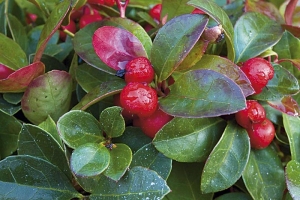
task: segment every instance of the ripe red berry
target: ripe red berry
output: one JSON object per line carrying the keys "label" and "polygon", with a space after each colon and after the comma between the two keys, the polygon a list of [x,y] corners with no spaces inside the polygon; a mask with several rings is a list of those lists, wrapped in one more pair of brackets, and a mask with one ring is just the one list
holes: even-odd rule
{"label": "ripe red berry", "polygon": [[153,114],[156,110],[158,105],[158,101],[157,92],[146,84],[141,83],[137,82],[131,82],[126,85],[123,89],[120,94],[120,102],[122,107],[130,112],[130,113],[138,115],[140,117],[147,117]]}
{"label": "ripe red berry", "polygon": [[105,5],[106,5],[111,7],[115,5],[115,0],[105,0]]}
{"label": "ripe red berry", "polygon": [[80,29],[84,28],[87,25],[93,22],[99,21],[102,20],[102,16],[97,12],[99,11],[97,11],[92,14],[86,14],[81,17],[79,21],[79,25]]}
{"label": "ripe red berry", "polygon": [[106,0],[87,0],[87,3],[92,4],[99,4],[104,5],[105,1]]}
{"label": "ripe red berry", "polygon": [[264,121],[257,123],[253,123],[251,128],[247,129],[247,130],[250,140],[251,147],[257,149],[261,149],[265,148],[271,143],[274,138],[275,134],[275,129],[273,124],[270,120],[266,118]]}
{"label": "ripe red berry", "polygon": [[[128,123],[132,121],[135,116],[136,115],[134,115],[127,110],[123,108],[122,113],[122,115],[125,121],[126,122]],[[117,94],[113,96],[113,101],[114,105],[122,107],[120,101],[120,94]]]}
{"label": "ripe red berry", "polygon": [[11,74],[15,71],[11,69],[2,64],[0,64],[0,79],[5,79]]}
{"label": "ripe red berry", "polygon": [[72,20],[70,20],[69,24],[65,26],[62,26],[63,31],[62,29],[60,32],[59,30],[59,34],[60,40],[64,41],[66,40],[66,36],[67,36],[65,32],[63,30],[66,30],[70,31],[71,33],[75,33],[76,31],[76,25],[74,21]]}
{"label": "ripe red berry", "polygon": [[246,75],[250,81],[252,86],[255,91],[255,95],[261,93],[263,88],[267,85],[268,81],[272,79],[274,75],[274,69],[269,61],[259,57],[255,57],[250,59],[243,63],[241,67],[241,69]]}
{"label": "ripe red berry", "polygon": [[164,112],[160,109],[157,109],[151,116],[144,118],[139,118],[139,123],[140,127],[144,133],[145,134],[150,137],[153,138],[160,129],[167,123],[173,119],[173,116],[171,116]]}
{"label": "ripe red berry", "polygon": [[266,117],[265,109],[255,100],[247,100],[246,103],[246,108],[240,111],[235,114],[235,118],[238,124],[247,129],[248,127],[249,129],[252,125],[252,123],[257,123],[263,121]]}
{"label": "ripe red berry", "polygon": [[159,22],[160,21],[160,17],[162,8],[162,4],[157,4],[149,10],[149,14],[151,17]]}
{"label": "ripe red berry", "polygon": [[154,79],[155,73],[153,68],[150,62],[147,58],[143,57],[139,57],[137,58],[136,58],[127,63],[125,67],[125,79],[126,83],[133,82],[143,82],[150,83]]}
{"label": "ripe red berry", "polygon": [[205,12],[197,8],[195,8],[192,12],[192,14],[205,14]]}

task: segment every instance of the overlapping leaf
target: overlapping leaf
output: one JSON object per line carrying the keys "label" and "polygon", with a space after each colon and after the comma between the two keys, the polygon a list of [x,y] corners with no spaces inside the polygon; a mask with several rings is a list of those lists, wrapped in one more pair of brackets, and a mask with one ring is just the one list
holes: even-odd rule
{"label": "overlapping leaf", "polygon": [[298,162],[300,162],[300,121],[299,117],[295,117],[284,114],[283,115],[283,119],[284,127],[288,137],[289,141],[290,148],[291,154],[292,159]]}
{"label": "overlapping leaf", "polygon": [[268,104],[274,108],[280,111],[289,115],[295,116],[299,116],[300,112],[300,108],[296,100],[294,100],[292,96],[285,96],[275,101],[268,101]]}
{"label": "overlapping leaf", "polygon": [[293,199],[297,199],[300,198],[300,163],[295,160],[292,160],[287,164],[286,169],[286,177],[287,187],[289,191],[289,192]]}
{"label": "overlapping leaf", "polygon": [[190,13],[194,10],[193,9],[191,6],[187,5],[187,2],[190,0],[164,0],[162,3],[161,19],[162,17],[165,22],[166,19],[163,18],[167,18],[167,22],[168,21],[175,17],[185,14]]}

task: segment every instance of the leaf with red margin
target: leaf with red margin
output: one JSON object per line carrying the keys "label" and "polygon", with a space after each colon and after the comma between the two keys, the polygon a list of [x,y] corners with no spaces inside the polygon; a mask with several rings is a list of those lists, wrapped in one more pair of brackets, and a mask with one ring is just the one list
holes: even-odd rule
{"label": "leaf with red margin", "polygon": [[282,28],[288,31],[294,35],[295,37],[300,38],[300,27],[290,25],[282,24],[282,26],[281,24]]}
{"label": "leaf with red margin", "polygon": [[300,59],[281,59],[277,62],[280,63],[285,61],[289,61],[290,62],[296,67],[300,70]]}
{"label": "leaf with red margin", "polygon": [[125,68],[126,63],[131,60],[138,57],[147,57],[147,53],[142,44],[138,38],[128,31],[120,28],[109,26],[103,26],[95,31],[92,42],[94,49],[96,53],[102,61],[110,67],[116,70],[120,70]]}
{"label": "leaf with red margin", "polygon": [[284,15],[285,19],[287,25],[292,25],[294,13],[295,9],[297,5],[298,0],[290,0],[287,5],[285,11]]}
{"label": "leaf with red margin", "polygon": [[13,93],[20,92],[24,92],[27,87],[31,81],[37,77],[45,72],[45,67],[43,63],[41,62],[36,62],[17,70],[11,74],[5,79],[0,80],[0,92],[2,93],[15,92]]}
{"label": "leaf with red margin", "polygon": [[299,106],[297,102],[290,96],[284,96],[284,97],[280,99],[277,101],[268,101],[268,104],[272,107],[282,112],[292,116],[299,116],[300,112]]}

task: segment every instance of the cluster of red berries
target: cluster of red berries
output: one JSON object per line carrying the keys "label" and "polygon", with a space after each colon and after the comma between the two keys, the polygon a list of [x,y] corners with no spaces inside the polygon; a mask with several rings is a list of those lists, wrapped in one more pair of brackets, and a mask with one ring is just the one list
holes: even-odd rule
{"label": "cluster of red berries", "polygon": [[149,84],[154,80],[155,73],[150,61],[144,57],[138,57],[128,62],[125,67],[125,73],[124,77],[125,79],[126,85],[123,89],[119,95],[115,95],[114,98],[115,105],[120,105],[123,109],[122,114],[125,119],[133,120],[133,124],[140,127],[145,134],[150,137],[153,138],[159,129],[165,124],[173,118],[173,117],[165,113],[159,109],[158,102],[158,96],[156,90],[152,88]]}
{"label": "cluster of red berries", "polygon": [[266,114],[265,110],[261,104],[260,104],[255,100],[247,100],[246,103],[246,108],[240,111],[235,114],[235,118],[238,124],[247,130],[248,135],[250,139],[251,147],[257,149],[261,149],[266,147],[271,143],[274,138],[275,134],[275,129],[273,124],[267,117],[266,119]]}

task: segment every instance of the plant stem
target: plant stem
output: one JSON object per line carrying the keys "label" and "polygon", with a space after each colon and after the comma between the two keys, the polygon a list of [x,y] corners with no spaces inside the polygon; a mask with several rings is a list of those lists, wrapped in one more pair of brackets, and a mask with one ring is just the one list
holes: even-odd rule
{"label": "plant stem", "polygon": [[120,11],[120,16],[121,18],[125,18],[125,14],[126,8],[129,2],[129,0],[116,0],[116,2]]}

